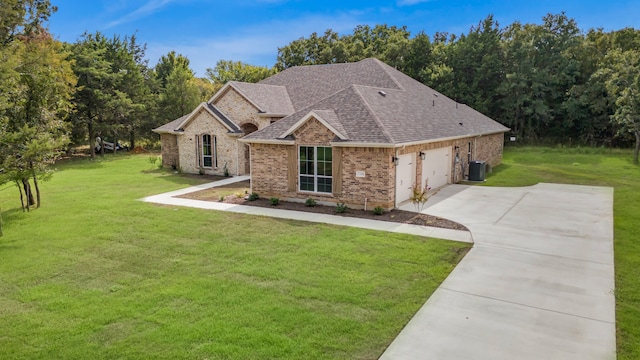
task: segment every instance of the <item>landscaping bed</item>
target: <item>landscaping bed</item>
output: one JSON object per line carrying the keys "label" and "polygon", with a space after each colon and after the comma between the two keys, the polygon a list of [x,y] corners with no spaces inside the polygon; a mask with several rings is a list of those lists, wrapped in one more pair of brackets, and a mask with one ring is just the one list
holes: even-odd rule
{"label": "landscaping bed", "polygon": [[308,206],[304,203],[285,201],[279,201],[277,205],[273,205],[269,199],[262,198],[252,201],[247,200],[249,189],[249,180],[235,183],[183,195],[178,197],[197,200],[222,202],[242,205],[263,207],[306,212],[322,214],[326,214],[375,220],[435,227],[468,231],[466,227],[456,222],[446,219],[430,215],[396,209],[390,211],[386,211],[380,215],[376,214],[371,210],[364,210],[348,209],[342,213],[338,213],[335,206],[326,206],[322,205]]}

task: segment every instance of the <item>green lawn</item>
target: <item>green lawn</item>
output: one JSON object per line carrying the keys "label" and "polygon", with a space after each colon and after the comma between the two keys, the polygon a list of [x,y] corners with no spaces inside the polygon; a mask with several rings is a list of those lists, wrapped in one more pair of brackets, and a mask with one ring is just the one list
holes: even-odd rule
{"label": "green lawn", "polygon": [[545,182],[608,186],[614,187],[614,225],[615,247],[617,348],[619,360],[633,360],[640,359],[640,167],[633,165],[631,151],[585,148],[561,149],[529,147],[519,148],[507,147],[505,151],[503,165],[497,167],[487,180],[486,185],[493,186],[522,186]]}
{"label": "green lawn", "polygon": [[469,248],[466,244],[395,234],[194,209],[151,205],[135,199],[203,182],[203,178],[185,177],[152,169],[147,156],[119,155],[96,161],[81,160],[63,163],[51,181],[42,184],[43,208],[25,214],[20,210],[17,188],[0,186],[0,205],[3,209],[4,237],[0,238],[0,359],[135,359],[146,358],[245,359],[376,359]]}

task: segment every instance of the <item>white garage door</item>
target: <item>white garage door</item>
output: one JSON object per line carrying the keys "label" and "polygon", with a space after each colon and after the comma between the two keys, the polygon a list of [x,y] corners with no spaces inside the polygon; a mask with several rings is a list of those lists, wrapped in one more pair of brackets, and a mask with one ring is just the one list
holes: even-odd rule
{"label": "white garage door", "polygon": [[396,171],[396,206],[404,201],[409,200],[412,194],[412,187],[415,181],[416,173],[415,154],[408,154],[404,155],[400,155]]}
{"label": "white garage door", "polygon": [[425,183],[428,179],[428,185],[433,189],[443,186],[450,183],[451,151],[451,147],[447,147],[426,151],[426,156],[422,163],[422,187]]}

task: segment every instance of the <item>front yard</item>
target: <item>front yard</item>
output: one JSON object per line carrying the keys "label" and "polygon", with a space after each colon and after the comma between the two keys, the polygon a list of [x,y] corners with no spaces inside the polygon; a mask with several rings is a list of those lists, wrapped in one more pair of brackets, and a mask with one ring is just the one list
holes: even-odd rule
{"label": "front yard", "polygon": [[[3,211],[5,236],[0,239],[0,359],[97,358],[171,358],[260,359],[289,358],[322,359],[376,359],[467,250],[469,245],[403,235],[194,209],[149,205],[135,199],[207,181],[151,169],[146,156],[119,155],[96,161],[79,161],[62,164],[52,180],[43,184],[43,208],[25,214],[20,211],[16,187],[0,187],[0,205]],[[493,186],[521,186],[544,182],[608,186],[615,187],[615,223],[616,301],[618,360],[640,359],[640,222],[638,218],[640,199],[640,168],[631,164],[631,152],[588,148],[568,149],[536,148],[506,148],[503,165],[494,169],[486,184]]]}
{"label": "front yard", "polygon": [[201,179],[151,169],[146,156],[118,155],[95,161],[82,160],[62,163],[51,181],[42,184],[44,207],[27,214],[20,211],[17,189],[5,186],[0,189],[5,235],[0,241],[0,359],[126,358],[167,358],[264,359],[287,358],[324,359],[375,359],[379,355],[468,250],[468,245],[419,237],[202,210],[150,205],[136,199],[206,181]]}

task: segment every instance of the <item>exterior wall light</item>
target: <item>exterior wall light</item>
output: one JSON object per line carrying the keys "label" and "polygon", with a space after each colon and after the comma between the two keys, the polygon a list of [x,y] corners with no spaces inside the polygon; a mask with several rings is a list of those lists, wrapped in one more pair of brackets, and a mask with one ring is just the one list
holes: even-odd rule
{"label": "exterior wall light", "polygon": [[425,160],[426,158],[426,153],[421,151],[420,153],[419,151],[419,155],[421,159],[421,160]]}
{"label": "exterior wall light", "polygon": [[395,166],[398,166],[399,164],[399,158],[394,156],[393,157],[392,155],[391,160]]}

